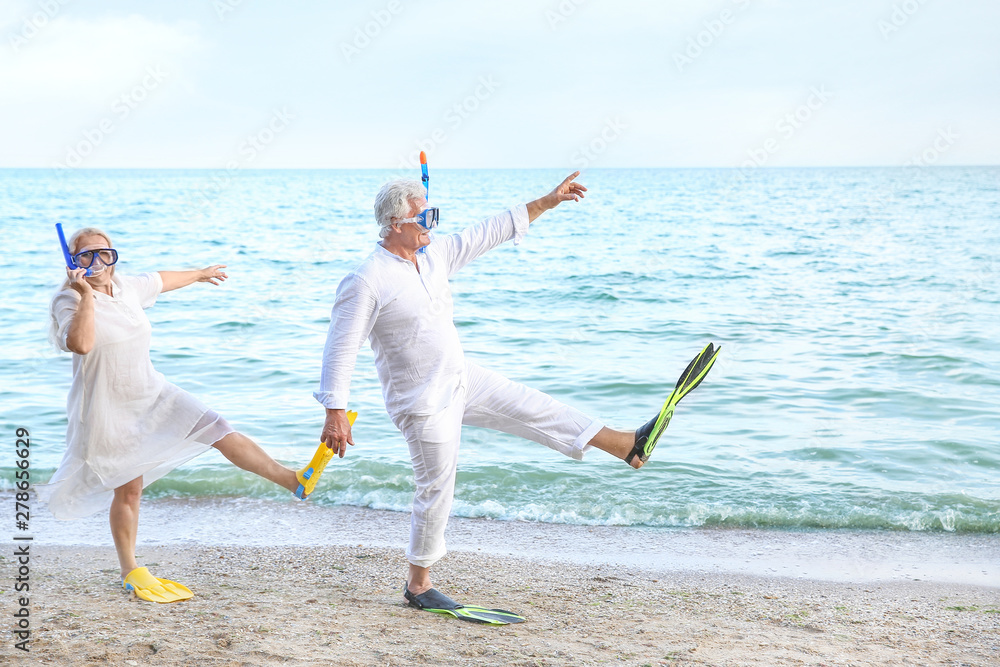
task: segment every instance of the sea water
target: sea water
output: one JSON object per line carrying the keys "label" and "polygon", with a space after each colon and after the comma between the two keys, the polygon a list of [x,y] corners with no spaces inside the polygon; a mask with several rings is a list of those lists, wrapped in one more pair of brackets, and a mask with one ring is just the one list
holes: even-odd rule
{"label": "sea water", "polygon": [[[564,203],[535,222],[521,245],[505,244],[469,265],[453,279],[456,322],[468,359],[552,395],[616,428],[633,430],[656,414],[687,362],[710,340],[723,349],[705,383],[683,401],[649,463],[639,472],[597,450],[580,463],[513,436],[469,427],[463,433],[454,512],[463,516],[565,523],[663,527],[712,526],[831,529],[845,528],[992,533],[1000,532],[1000,168],[881,168],[877,169],[591,170],[579,178],[589,189],[584,201]],[[221,287],[200,284],[162,295],[151,310],[153,364],[171,381],[194,394],[284,462],[299,466],[313,455],[322,426],[324,411],[314,399],[330,312],[339,280],[370,253],[378,239],[371,206],[379,186],[399,171],[108,171],[0,170],[0,207],[3,344],[0,424],[9,442],[0,464],[3,490],[12,490],[14,429],[30,429],[32,480],[47,480],[63,455],[71,358],[47,342],[48,302],[66,274],[53,225],[101,227],[110,233],[121,257],[117,271],[131,273],[225,265],[230,278]],[[385,413],[370,348],[364,345],[354,373],[350,406],[360,413],[347,457],[332,462],[310,502],[408,511],[414,488],[407,447]],[[435,170],[430,195],[442,212],[441,234],[451,233],[508,207],[545,194],[566,175],[558,170]],[[147,488],[147,497],[292,503],[287,492],[231,466],[212,450]]]}

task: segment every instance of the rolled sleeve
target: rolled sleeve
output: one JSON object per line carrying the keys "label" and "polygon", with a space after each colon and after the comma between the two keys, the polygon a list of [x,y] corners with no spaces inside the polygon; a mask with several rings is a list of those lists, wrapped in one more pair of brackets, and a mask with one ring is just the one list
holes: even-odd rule
{"label": "rolled sleeve", "polygon": [[352,274],[344,278],[338,288],[336,300],[331,313],[331,320],[324,352],[319,391],[312,394],[326,409],[347,409],[351,379],[359,350],[370,334],[375,321],[378,307],[376,292],[359,276]]}
{"label": "rolled sleeve", "polygon": [[313,393],[313,395],[319,403],[328,409],[342,409],[346,410],[347,406],[347,396],[340,398],[333,392],[322,392],[318,391]]}
{"label": "rolled sleeve", "polygon": [[67,335],[82,298],[76,291],[70,289],[61,291],[53,298],[50,307],[50,313],[53,323],[52,337],[53,341],[62,351],[71,352],[67,345]]}
{"label": "rolled sleeve", "polygon": [[513,224],[513,241],[514,245],[518,245],[527,233],[530,223],[526,207],[526,204],[521,204],[508,211],[511,215]]}

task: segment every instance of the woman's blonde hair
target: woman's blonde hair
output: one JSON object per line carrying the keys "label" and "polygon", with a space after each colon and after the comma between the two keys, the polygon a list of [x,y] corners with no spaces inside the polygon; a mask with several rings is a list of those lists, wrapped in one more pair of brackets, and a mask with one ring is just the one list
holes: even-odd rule
{"label": "woman's blonde hair", "polygon": [[[77,252],[80,239],[87,236],[102,236],[107,242],[108,246],[113,248],[113,244],[110,235],[98,228],[92,227],[84,227],[73,233],[67,243],[71,255]],[[50,307],[50,326],[49,337],[52,342],[58,346],[57,340],[58,324]],[[68,276],[59,287],[57,293],[70,288],[70,282]],[[114,277],[114,272],[115,266],[109,267],[110,277]]]}

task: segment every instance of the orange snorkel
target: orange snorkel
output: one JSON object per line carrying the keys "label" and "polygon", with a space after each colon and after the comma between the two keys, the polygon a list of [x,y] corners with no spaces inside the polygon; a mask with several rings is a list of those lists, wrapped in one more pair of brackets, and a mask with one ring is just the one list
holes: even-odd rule
{"label": "orange snorkel", "polygon": [[429,180],[427,158],[426,153],[422,150],[419,156],[421,167],[422,175],[421,179],[424,185],[428,200],[429,200]]}

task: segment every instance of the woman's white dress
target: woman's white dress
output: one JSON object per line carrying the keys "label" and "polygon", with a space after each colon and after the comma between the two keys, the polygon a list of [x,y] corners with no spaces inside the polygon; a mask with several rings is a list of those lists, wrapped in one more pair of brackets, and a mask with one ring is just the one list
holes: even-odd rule
{"label": "woman's white dress", "polygon": [[[157,272],[128,276],[117,274],[112,278],[112,295],[95,292],[95,345],[87,355],[72,354],[72,382],[67,403],[68,421],[65,456],[48,484],[35,487],[55,517],[62,519],[80,518],[109,507],[116,488],[142,475],[144,487],[184,462],[206,451],[212,444],[233,431],[229,424],[197,399],[171,383],[153,368],[149,357],[151,325],[143,310],[153,305],[163,286],[161,275]],[[65,351],[70,351],[66,345],[67,332],[82,297],[68,286],[52,299],[51,310],[57,343]]]}

